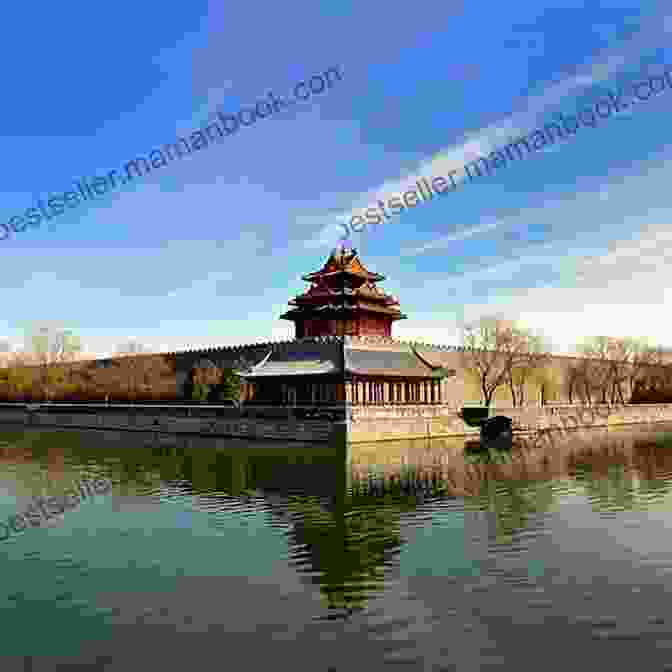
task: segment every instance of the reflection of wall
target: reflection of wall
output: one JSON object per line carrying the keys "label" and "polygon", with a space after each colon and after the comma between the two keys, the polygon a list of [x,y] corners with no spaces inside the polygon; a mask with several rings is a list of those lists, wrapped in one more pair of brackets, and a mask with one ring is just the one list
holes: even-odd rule
{"label": "reflection of wall", "polygon": [[[416,442],[410,448],[406,442],[364,445],[353,447],[350,453],[353,487],[362,492],[370,491],[374,497],[403,488],[419,491],[443,490],[449,496],[473,497],[482,494],[488,483],[518,483],[522,488],[535,481],[549,481],[569,477],[578,481],[606,478],[620,467],[632,475],[618,486],[618,478],[614,477],[615,486],[645,492],[650,488],[667,493],[672,492],[672,484],[666,476],[672,472],[672,436],[656,433],[652,429],[625,428],[611,430],[607,435],[593,430],[581,430],[557,437],[553,446],[525,444],[490,461],[488,455],[477,456],[470,462],[463,453],[464,441],[459,442],[454,439]],[[607,489],[601,496],[596,489],[596,497],[609,497]],[[666,480],[660,480],[662,474]]]}

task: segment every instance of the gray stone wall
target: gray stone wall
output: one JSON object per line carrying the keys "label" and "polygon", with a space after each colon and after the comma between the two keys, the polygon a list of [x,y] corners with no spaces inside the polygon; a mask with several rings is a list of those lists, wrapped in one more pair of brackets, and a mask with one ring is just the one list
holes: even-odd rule
{"label": "gray stone wall", "polygon": [[[353,443],[400,439],[415,439],[448,436],[479,436],[479,430],[468,426],[460,419],[451,405],[434,406],[408,405],[403,407],[389,406],[352,407],[348,440]],[[515,430],[535,432],[541,429],[552,429],[564,431],[585,427],[600,427],[661,422],[672,423],[672,404],[611,406],[606,405],[592,406],[571,406],[508,408],[491,409],[490,415],[502,415],[513,418]]]}

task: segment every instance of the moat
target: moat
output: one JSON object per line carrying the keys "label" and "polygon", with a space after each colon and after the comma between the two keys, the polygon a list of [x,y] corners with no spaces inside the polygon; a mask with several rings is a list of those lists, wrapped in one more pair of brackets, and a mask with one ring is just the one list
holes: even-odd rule
{"label": "moat", "polygon": [[668,540],[672,483],[672,424],[574,431],[548,449],[488,456],[465,454],[465,438],[360,444],[347,455],[337,447],[260,445],[233,439],[229,448],[208,437],[4,426],[0,431],[4,492],[0,506],[3,523],[37,495],[58,495],[79,480],[108,477],[113,491],[91,499],[42,526],[13,535],[2,543],[3,670],[55,670],[58,665],[110,670],[149,669],[182,670],[196,659],[232,669],[385,670],[565,669],[597,664],[613,670],[663,670],[672,656],[672,620],[666,595],[672,573],[672,554]]}

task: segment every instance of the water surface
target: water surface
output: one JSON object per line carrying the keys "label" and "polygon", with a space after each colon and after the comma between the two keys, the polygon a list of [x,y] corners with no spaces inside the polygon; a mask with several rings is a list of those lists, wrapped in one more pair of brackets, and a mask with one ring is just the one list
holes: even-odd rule
{"label": "water surface", "polygon": [[88,431],[5,428],[0,432],[0,521],[26,508],[34,495],[58,495],[86,478],[110,478],[112,493],[91,498],[40,527],[15,534],[0,544],[2,644],[0,670],[272,670],[409,670],[560,669],[661,670],[672,663],[672,618],[668,597],[672,582],[670,491],[672,484],[672,426],[655,426],[572,433],[552,446],[513,450],[511,454],[465,455],[463,439],[405,442],[353,447],[349,453],[322,447]]}

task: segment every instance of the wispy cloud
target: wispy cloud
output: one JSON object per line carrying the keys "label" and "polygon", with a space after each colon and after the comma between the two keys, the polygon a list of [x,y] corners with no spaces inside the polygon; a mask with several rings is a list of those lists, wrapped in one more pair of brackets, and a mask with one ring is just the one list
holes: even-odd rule
{"label": "wispy cloud", "polygon": [[419,247],[406,249],[401,251],[401,256],[414,256],[430,250],[443,249],[448,248],[451,243],[462,241],[477,235],[497,229],[503,223],[497,220],[496,221],[462,230],[455,233],[447,235]]}
{"label": "wispy cloud", "polygon": [[[350,210],[333,216],[333,221],[327,223],[315,238],[307,243],[306,247],[318,247],[329,240],[335,231],[342,235],[342,228],[334,222],[350,221],[354,211],[362,209],[379,200],[386,201],[392,196],[414,188],[420,177],[445,176],[456,170],[455,182],[465,179],[464,164],[488,154],[507,142],[530,132],[544,123],[544,115],[567,97],[604,82],[630,64],[636,63],[642,48],[650,45],[658,38],[663,38],[672,22],[672,16],[657,16],[645,24],[638,33],[613,48],[603,51],[599,59],[572,75],[556,80],[540,92],[530,96],[520,102],[520,110],[484,128],[466,132],[458,142],[441,150],[429,158],[419,162],[409,170],[400,170],[400,174],[361,194],[353,202]],[[557,150],[559,145],[552,145],[538,153]],[[416,249],[423,250],[436,249],[427,245]],[[618,114],[631,114],[633,110],[629,109]]]}

